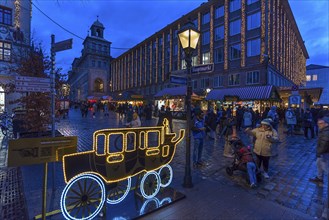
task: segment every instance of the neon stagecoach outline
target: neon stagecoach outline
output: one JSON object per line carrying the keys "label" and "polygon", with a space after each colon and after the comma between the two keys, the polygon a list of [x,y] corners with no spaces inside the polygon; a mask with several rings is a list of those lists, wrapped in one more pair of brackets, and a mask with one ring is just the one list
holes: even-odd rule
{"label": "neon stagecoach outline", "polygon": [[[93,135],[93,149],[90,151],[80,152],[63,156],[63,167],[64,179],[67,184],[62,192],[60,204],[63,215],[67,219],[91,219],[98,215],[104,205],[105,201],[110,204],[117,204],[124,200],[131,188],[131,180],[133,176],[142,175],[139,186],[141,194],[146,200],[155,197],[159,191],[161,187],[166,187],[171,183],[173,176],[173,170],[169,164],[175,155],[177,144],[181,142],[185,134],[185,129],[180,129],[178,137],[176,139],[176,133],[169,133],[168,120],[164,119],[163,126],[149,127],[104,129],[95,131]],[[114,152],[109,152],[114,148],[110,145],[114,138],[122,137],[121,148]],[[157,142],[154,146],[150,146],[149,139],[153,134],[157,134]],[[103,146],[98,146],[98,142],[99,138],[103,138]],[[131,136],[135,140],[131,143]],[[99,149],[103,149],[103,152],[98,152]]]}

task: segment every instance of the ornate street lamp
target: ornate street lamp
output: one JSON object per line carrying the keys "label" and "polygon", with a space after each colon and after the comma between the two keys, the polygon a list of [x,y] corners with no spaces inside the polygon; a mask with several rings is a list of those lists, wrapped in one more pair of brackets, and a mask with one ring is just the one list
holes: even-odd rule
{"label": "ornate street lamp", "polygon": [[191,96],[192,92],[191,81],[191,72],[192,54],[194,49],[196,49],[199,40],[200,32],[196,28],[193,22],[189,21],[188,23],[181,28],[178,32],[178,36],[183,50],[184,50],[187,69],[187,83],[186,106],[187,115],[186,113],[187,120],[186,131],[186,160],[183,187],[189,188],[193,187],[191,172],[191,145],[190,147],[191,139],[191,134],[190,130],[191,120]]}

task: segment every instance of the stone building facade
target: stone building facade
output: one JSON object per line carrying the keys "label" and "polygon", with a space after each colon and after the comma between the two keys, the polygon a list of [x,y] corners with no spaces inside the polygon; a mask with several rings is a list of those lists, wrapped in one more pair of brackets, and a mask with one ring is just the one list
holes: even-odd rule
{"label": "stone building facade", "polygon": [[[164,88],[173,86],[169,80],[171,75],[182,75],[186,74],[184,56],[177,35],[178,31],[188,20],[192,20],[201,34],[197,49],[194,52],[192,59],[194,74],[192,74],[192,83],[193,91],[203,93],[208,89],[257,86],[261,85],[288,86],[305,82],[306,70],[306,61],[308,54],[301,35],[299,31],[289,4],[287,0],[210,0],[197,8],[173,22],[135,46],[111,62],[111,91],[118,92],[133,90],[143,95],[153,95]],[[208,71],[197,71],[204,69]]]}
{"label": "stone building facade", "polygon": [[68,83],[70,84],[70,100],[75,101],[80,101],[88,99],[100,99],[104,96],[109,95],[110,75],[110,64],[111,58],[110,54],[111,42],[107,41],[104,37],[104,27],[102,23],[97,20],[92,25],[90,29],[90,36],[87,36],[83,43],[83,48],[81,56],[79,58],[75,58],[72,64],[72,69],[69,73]]}
{"label": "stone building facade", "polygon": [[22,57],[26,57],[31,48],[31,22],[32,4],[30,1],[18,0],[13,0],[11,1],[0,1],[0,111],[6,111],[11,112],[14,106],[9,104],[10,101],[15,99],[20,95],[17,93],[7,93],[9,85],[14,83],[16,73],[14,71],[18,64],[19,64]]}

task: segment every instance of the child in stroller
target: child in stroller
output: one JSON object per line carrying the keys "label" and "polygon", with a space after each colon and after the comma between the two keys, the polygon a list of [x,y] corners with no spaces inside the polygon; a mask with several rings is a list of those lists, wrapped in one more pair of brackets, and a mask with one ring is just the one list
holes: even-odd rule
{"label": "child in stroller", "polygon": [[258,169],[255,162],[251,151],[249,145],[248,147],[244,145],[242,141],[237,137],[232,137],[229,142],[233,150],[234,159],[232,163],[232,166],[226,168],[226,171],[229,176],[232,176],[234,171],[237,170],[247,172],[247,182],[250,183],[250,187],[253,188],[257,187],[257,182],[261,182],[261,174]]}

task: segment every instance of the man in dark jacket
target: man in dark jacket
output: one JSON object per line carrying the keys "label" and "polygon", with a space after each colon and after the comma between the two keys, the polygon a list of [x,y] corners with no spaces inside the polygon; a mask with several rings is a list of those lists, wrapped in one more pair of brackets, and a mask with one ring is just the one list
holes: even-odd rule
{"label": "man in dark jacket", "polygon": [[329,164],[329,116],[322,117],[324,118],[319,119],[317,123],[319,128],[319,133],[316,152],[317,160],[316,162],[317,166],[317,176],[314,178],[308,179],[312,182],[319,184],[323,184],[323,179],[324,173],[328,174]]}

